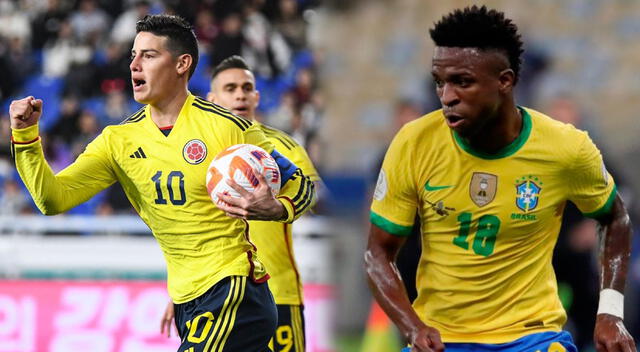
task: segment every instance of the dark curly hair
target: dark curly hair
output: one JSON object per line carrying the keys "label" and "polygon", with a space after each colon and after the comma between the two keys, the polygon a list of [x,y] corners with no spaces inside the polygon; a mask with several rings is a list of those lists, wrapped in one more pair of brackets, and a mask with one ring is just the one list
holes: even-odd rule
{"label": "dark curly hair", "polygon": [[136,23],[136,33],[145,32],[149,32],[157,36],[163,36],[168,38],[167,43],[167,49],[175,56],[185,54],[189,54],[192,58],[192,64],[189,73],[189,79],[192,76],[198,63],[199,54],[197,40],[192,26],[185,20],[178,16],[161,14],[159,15],[148,15]]}
{"label": "dark curly hair", "polygon": [[524,51],[521,37],[518,33],[518,29],[511,19],[505,18],[504,13],[493,9],[489,10],[486,6],[479,7],[475,6],[458,9],[442,17],[429,32],[432,39],[437,46],[446,47],[471,47],[483,50],[498,50],[506,54],[511,68],[514,72],[517,81],[522,61],[521,56]]}

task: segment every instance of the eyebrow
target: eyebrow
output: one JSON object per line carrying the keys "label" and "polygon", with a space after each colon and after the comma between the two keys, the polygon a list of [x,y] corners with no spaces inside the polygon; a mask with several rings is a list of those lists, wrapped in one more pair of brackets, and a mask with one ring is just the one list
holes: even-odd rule
{"label": "eyebrow", "polygon": [[[149,52],[159,53],[159,51],[155,49],[144,49],[140,50],[140,53],[143,54]],[[132,48],[131,53],[135,55],[136,51],[133,49]]]}

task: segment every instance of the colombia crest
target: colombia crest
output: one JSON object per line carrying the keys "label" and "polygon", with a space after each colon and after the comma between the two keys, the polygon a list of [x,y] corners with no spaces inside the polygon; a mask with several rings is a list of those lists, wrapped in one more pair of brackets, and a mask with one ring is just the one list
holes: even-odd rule
{"label": "colombia crest", "polygon": [[189,140],[185,145],[183,149],[183,156],[186,161],[190,164],[196,165],[200,163],[206,159],[207,153],[207,148],[204,142],[198,139]]}

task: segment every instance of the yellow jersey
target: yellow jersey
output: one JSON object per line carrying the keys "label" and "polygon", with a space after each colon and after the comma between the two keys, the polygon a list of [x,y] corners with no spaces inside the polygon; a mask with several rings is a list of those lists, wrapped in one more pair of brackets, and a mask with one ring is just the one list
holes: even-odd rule
{"label": "yellow jersey", "polygon": [[[251,277],[255,281],[268,280],[267,271],[256,255],[255,246],[250,242],[245,221],[229,217],[213,204],[207,191],[205,180],[209,163],[222,150],[232,145],[244,143],[258,145],[270,153],[275,150],[258,126],[216,105],[189,94],[170,133],[166,137],[151,118],[150,106],[147,105],[118,125],[108,126],[86,149],[75,162],[55,176],[44,159],[36,125],[20,130],[13,130],[13,144],[16,167],[39,209],[47,215],[63,212],[89,199],[101,190],[118,181],[135,209],[156,237],[167,263],[169,293],[174,303],[183,303],[198,297],[224,277],[235,275]],[[278,198],[288,211],[286,222],[291,222],[307,209],[313,197],[313,184],[298,170],[284,185]],[[295,198],[300,192],[306,196]]]}
{"label": "yellow jersey", "polygon": [[[269,281],[269,287],[272,292],[276,304],[283,305],[303,305],[302,284],[293,253],[292,236],[292,224],[264,221],[249,221],[249,231],[251,240],[257,247],[260,258],[266,267],[271,277]],[[258,125],[269,141],[271,141],[279,152],[296,165],[312,181],[319,181],[320,177],[317,172],[304,148],[284,132],[259,123],[254,121],[254,124]]]}
{"label": "yellow jersey", "polygon": [[532,333],[560,330],[567,318],[558,297],[556,280],[551,261],[566,201],[573,201],[585,215],[596,217],[610,211],[616,192],[614,182],[604,166],[601,154],[586,133],[552,119],[531,109],[519,108],[523,121],[521,133],[512,143],[495,154],[487,154],[476,151],[446,125],[442,111],[438,110],[408,124],[396,135],[385,157],[376,188],[371,209],[371,222],[390,233],[401,236],[410,234],[416,212],[421,219],[422,249],[416,283],[418,295],[412,307],[427,325],[439,329],[444,342],[505,343]]}

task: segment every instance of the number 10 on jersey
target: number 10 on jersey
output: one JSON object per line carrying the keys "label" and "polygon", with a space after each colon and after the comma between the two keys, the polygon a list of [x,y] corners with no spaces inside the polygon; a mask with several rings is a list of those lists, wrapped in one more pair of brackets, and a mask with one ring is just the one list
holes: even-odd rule
{"label": "number 10 on jersey", "polygon": [[[168,193],[168,197],[171,204],[180,206],[186,204],[186,195],[184,187],[184,174],[180,171],[171,171],[166,178],[166,192]],[[167,204],[167,201],[163,187],[163,171],[157,171],[155,175],[151,179],[155,184],[156,195],[155,204]]]}

